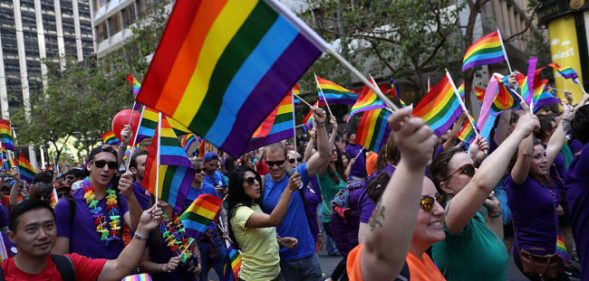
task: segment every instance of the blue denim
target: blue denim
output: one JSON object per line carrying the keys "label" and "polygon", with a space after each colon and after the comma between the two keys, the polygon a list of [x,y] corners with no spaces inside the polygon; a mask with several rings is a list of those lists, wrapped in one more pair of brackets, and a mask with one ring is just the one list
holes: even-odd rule
{"label": "blue denim", "polygon": [[286,281],[322,281],[322,272],[320,266],[319,259],[316,253],[314,255],[300,259],[296,260],[281,260],[280,263],[282,273],[284,276]]}
{"label": "blue denim", "polygon": [[[208,280],[208,274],[211,268],[213,268],[217,274],[219,279],[217,280],[223,280],[224,274],[224,266],[226,262],[226,249],[222,239],[216,230],[214,236],[210,240],[206,235],[202,240],[198,242],[198,246],[201,254],[201,266],[202,270],[200,274],[199,280]],[[217,252],[212,254],[215,257],[210,257],[212,250]]]}

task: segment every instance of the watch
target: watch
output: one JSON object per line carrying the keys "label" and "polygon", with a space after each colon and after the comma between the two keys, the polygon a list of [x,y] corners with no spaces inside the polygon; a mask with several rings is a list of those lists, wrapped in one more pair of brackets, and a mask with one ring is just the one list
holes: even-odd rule
{"label": "watch", "polygon": [[134,238],[135,238],[141,241],[147,241],[148,237],[144,236],[143,236],[137,232],[134,233]]}

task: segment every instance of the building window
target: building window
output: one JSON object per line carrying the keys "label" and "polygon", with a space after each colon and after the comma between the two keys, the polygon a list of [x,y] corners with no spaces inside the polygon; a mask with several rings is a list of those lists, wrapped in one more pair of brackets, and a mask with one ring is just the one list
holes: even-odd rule
{"label": "building window", "polygon": [[122,28],[121,24],[120,15],[121,14],[117,13],[108,18],[108,24],[111,36],[119,32]]}
{"label": "building window", "polygon": [[99,43],[107,39],[108,36],[106,26],[106,22],[102,22],[96,26],[96,30],[97,42]]}
{"label": "building window", "polygon": [[133,5],[129,5],[131,6],[128,6],[121,11],[123,19],[124,27],[126,28],[133,24],[135,22],[136,18],[135,10]]}

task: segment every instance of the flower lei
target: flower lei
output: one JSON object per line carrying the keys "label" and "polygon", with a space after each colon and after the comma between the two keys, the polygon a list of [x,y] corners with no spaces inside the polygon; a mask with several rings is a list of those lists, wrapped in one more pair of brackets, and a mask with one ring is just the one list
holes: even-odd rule
{"label": "flower lei", "polygon": [[121,230],[120,219],[120,211],[118,208],[118,203],[116,191],[112,189],[106,189],[106,206],[108,213],[108,217],[104,216],[102,212],[102,208],[98,206],[99,200],[96,200],[96,196],[93,189],[85,179],[84,184],[84,197],[94,220],[96,227],[96,231],[99,235],[101,241],[104,241],[108,245],[110,241],[121,239],[120,234]]}
{"label": "flower lei", "polygon": [[183,225],[180,221],[179,217],[175,216],[173,218],[168,220],[167,216],[164,212],[162,221],[159,228],[162,235],[162,238],[166,244],[169,250],[179,256],[183,264],[188,261],[192,261],[192,252],[190,249],[190,247],[194,241],[194,239],[185,236],[185,229]]}

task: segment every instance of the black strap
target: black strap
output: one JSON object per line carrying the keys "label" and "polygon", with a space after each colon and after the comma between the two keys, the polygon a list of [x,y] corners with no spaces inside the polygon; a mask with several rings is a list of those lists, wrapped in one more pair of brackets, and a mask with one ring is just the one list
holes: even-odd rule
{"label": "black strap", "polygon": [[396,278],[395,281],[409,281],[410,279],[410,272],[409,267],[407,262],[405,262],[403,267],[401,271]]}
{"label": "black strap", "polygon": [[1,266],[0,267],[0,281],[5,281],[3,270]]}
{"label": "black strap", "polygon": [[63,281],[75,281],[75,270],[71,261],[69,257],[64,255],[51,255],[51,258],[55,265],[61,276]]}

